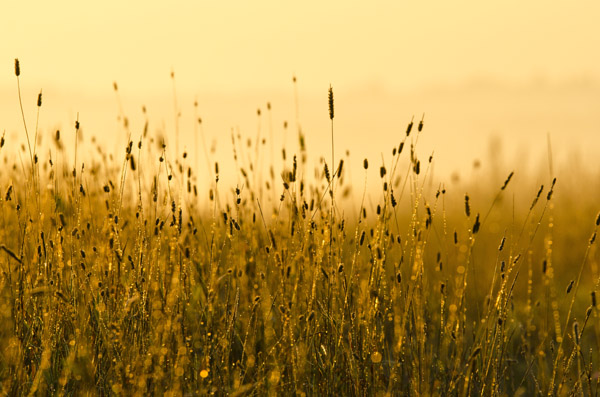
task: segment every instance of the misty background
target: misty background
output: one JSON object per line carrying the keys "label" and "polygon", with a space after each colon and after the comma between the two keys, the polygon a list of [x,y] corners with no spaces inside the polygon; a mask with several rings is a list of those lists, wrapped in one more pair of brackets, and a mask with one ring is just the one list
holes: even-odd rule
{"label": "misty background", "polygon": [[[433,153],[435,175],[445,178],[473,176],[475,163],[482,169],[498,164],[535,171],[546,166],[549,136],[556,167],[581,167],[599,170],[600,92],[600,3],[593,1],[568,2],[514,1],[494,3],[470,1],[405,3],[392,1],[358,2],[339,1],[292,4],[274,1],[241,2],[141,1],[120,2],[113,0],[95,4],[67,1],[49,3],[35,0],[0,4],[0,112],[0,131],[5,131],[8,142],[25,142],[14,74],[14,58],[20,58],[23,102],[30,130],[35,122],[37,93],[44,90],[39,133],[47,137],[60,128],[66,140],[77,116],[81,122],[84,140],[92,136],[115,153],[121,153],[127,138],[121,112],[128,118],[132,139],[138,140],[147,118],[151,134],[161,133],[174,150],[176,125],[180,128],[180,151],[199,152],[199,164],[206,169],[202,148],[196,148],[197,120],[200,116],[206,145],[216,148],[209,161],[231,162],[231,131],[246,138],[266,138],[264,157],[281,163],[280,149],[284,142],[291,154],[297,151],[297,126],[302,128],[314,164],[321,155],[330,160],[330,127],[327,109],[327,88],[334,86],[336,158],[342,158],[347,148],[352,157],[351,171],[357,173],[365,156],[375,165],[391,158],[391,148],[399,143],[412,116],[417,122],[425,113],[425,127],[418,144],[419,157],[425,160]],[[112,82],[118,82],[119,94],[115,95]]]}

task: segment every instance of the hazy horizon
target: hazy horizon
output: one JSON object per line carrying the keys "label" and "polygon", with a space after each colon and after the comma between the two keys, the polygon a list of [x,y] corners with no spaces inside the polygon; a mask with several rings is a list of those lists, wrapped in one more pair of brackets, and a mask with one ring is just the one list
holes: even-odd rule
{"label": "hazy horizon", "polygon": [[[565,82],[557,85],[541,81],[510,85],[479,79],[455,85],[437,85],[407,92],[395,92],[384,86],[367,84],[353,87],[334,87],[336,110],[335,124],[336,154],[341,157],[347,148],[358,164],[361,157],[368,157],[379,163],[382,152],[387,158],[392,144],[396,146],[404,135],[407,124],[413,116],[419,121],[425,113],[425,127],[418,147],[422,158],[433,152],[438,174],[446,177],[455,173],[467,175],[473,162],[488,157],[491,143],[500,142],[502,146],[499,161],[511,163],[517,161],[530,167],[537,167],[547,154],[547,135],[551,138],[554,155],[558,165],[578,155],[582,162],[596,168],[600,166],[594,149],[599,141],[600,115],[595,111],[600,88],[595,82]],[[180,150],[195,151],[194,131],[198,131],[195,119],[201,117],[207,146],[216,145],[217,157],[222,162],[230,160],[231,131],[254,140],[260,125],[262,139],[274,137],[275,160],[280,161],[280,152],[284,139],[289,152],[297,151],[296,108],[292,78],[279,91],[213,92],[196,93],[176,79],[177,106],[179,110]],[[85,138],[95,137],[106,139],[107,151],[120,150],[126,139],[120,116],[120,105],[128,120],[133,140],[141,136],[146,118],[141,107],[146,107],[150,133],[166,136],[170,149],[175,150],[175,115],[172,86],[168,92],[143,95],[129,89],[126,82],[119,85],[118,98],[110,86],[98,94],[77,90],[62,90],[57,87],[43,87],[43,104],[40,115],[40,134],[48,135],[61,128],[67,140],[78,113]],[[301,77],[297,81],[299,122],[313,157],[330,156],[330,139],[321,140],[322,133],[330,134],[325,89],[320,92],[304,90]],[[2,128],[7,137],[24,144],[25,140],[15,83],[13,88],[2,88]],[[29,129],[35,121],[37,92],[35,76],[24,75],[21,80],[24,106]],[[271,156],[269,141],[264,148],[267,156]],[[170,83],[168,74],[161,79]],[[257,109],[261,109],[261,117],[257,117]],[[287,132],[283,127],[284,122],[288,123]],[[519,160],[526,153],[528,158]]]}
{"label": "hazy horizon", "polygon": [[[202,117],[207,143],[217,142],[217,158],[231,159],[231,129],[253,139],[257,136],[257,108],[262,109],[261,136],[269,138],[271,124],[277,153],[283,140],[283,122],[288,120],[287,144],[296,143],[296,107],[292,76],[297,76],[299,119],[313,157],[330,156],[329,126],[326,97],[329,84],[334,86],[336,108],[335,127],[337,156],[349,149],[357,164],[363,156],[378,162],[399,140],[411,118],[425,116],[425,129],[418,146],[421,159],[434,153],[436,175],[447,176],[457,172],[468,176],[474,161],[489,158],[490,146],[501,139],[503,161],[538,167],[547,154],[547,135],[551,137],[556,164],[576,160],[595,168],[599,166],[594,148],[599,147],[600,49],[600,3],[589,1],[574,3],[531,1],[490,4],[467,0],[450,3],[410,3],[376,1],[365,5],[338,1],[324,3],[311,1],[296,5],[267,0],[256,2],[118,2],[113,0],[94,7],[69,0],[56,4],[34,1],[0,5],[0,32],[5,39],[0,57],[0,130],[24,143],[14,72],[14,58],[21,59],[21,89],[29,128],[35,121],[37,93],[44,90],[39,129],[44,135],[58,128],[68,132],[78,114],[85,134],[107,137],[107,151],[121,148],[120,104],[129,120],[133,139],[140,134],[146,119],[140,108],[147,107],[151,134],[159,130],[171,137],[170,146],[174,149],[175,112],[174,96],[177,102],[182,146],[190,145],[196,117]],[[119,83],[119,101],[113,92],[113,82]],[[273,106],[270,117],[266,111],[266,102]],[[196,116],[193,103],[199,102]],[[175,85],[169,76],[175,72]]]}

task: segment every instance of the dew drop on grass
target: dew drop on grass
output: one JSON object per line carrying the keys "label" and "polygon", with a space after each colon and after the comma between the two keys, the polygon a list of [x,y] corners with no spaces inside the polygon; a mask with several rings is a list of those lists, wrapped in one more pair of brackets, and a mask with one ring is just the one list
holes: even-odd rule
{"label": "dew drop on grass", "polygon": [[202,369],[200,372],[200,377],[203,378],[203,379],[208,377],[208,371],[206,369]]}
{"label": "dew drop on grass", "polygon": [[377,363],[381,362],[382,358],[382,354],[380,352],[376,351],[371,354],[371,360],[373,363]]}
{"label": "dew drop on grass", "polygon": [[275,384],[277,384],[279,381],[281,377],[281,374],[279,370],[277,369],[276,369],[271,372],[269,377],[269,381]]}

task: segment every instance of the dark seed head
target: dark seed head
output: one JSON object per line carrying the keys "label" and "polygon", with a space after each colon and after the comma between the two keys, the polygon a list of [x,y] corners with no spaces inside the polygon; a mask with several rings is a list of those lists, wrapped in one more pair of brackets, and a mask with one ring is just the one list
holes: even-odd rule
{"label": "dark seed head", "polygon": [[470,217],[470,210],[469,197],[467,193],[465,196],[465,212],[467,217]]}
{"label": "dark seed head", "polygon": [[409,136],[413,126],[413,121],[411,120],[412,121],[408,124],[406,132],[406,136]]}
{"label": "dark seed head", "polygon": [[329,112],[329,116],[332,121],[334,117],[334,102],[332,86],[330,85],[328,93],[328,98]]}
{"label": "dark seed head", "polygon": [[380,175],[382,179],[386,174],[386,168],[383,166],[381,166],[380,169]]}
{"label": "dark seed head", "polygon": [[553,189],[555,185],[556,181],[556,178],[554,178],[551,185],[550,191],[548,193],[547,198],[548,202],[551,198],[553,193]]}
{"label": "dark seed head", "polygon": [[509,183],[514,174],[514,172],[511,172],[505,181],[502,187],[501,186],[501,190],[505,190],[505,189]]}
{"label": "dark seed head", "polygon": [[473,234],[479,233],[478,232],[480,228],[479,214],[477,214],[475,224],[474,222],[473,229]]}
{"label": "dark seed head", "polygon": [[501,251],[502,251],[506,240],[506,237],[503,237],[502,239],[498,250]]}
{"label": "dark seed head", "polygon": [[569,294],[572,289],[572,288],[574,284],[574,280],[571,280],[566,290],[566,293]]}
{"label": "dark seed head", "polygon": [[546,274],[547,270],[547,260],[543,260],[542,265],[542,270],[543,274]]}

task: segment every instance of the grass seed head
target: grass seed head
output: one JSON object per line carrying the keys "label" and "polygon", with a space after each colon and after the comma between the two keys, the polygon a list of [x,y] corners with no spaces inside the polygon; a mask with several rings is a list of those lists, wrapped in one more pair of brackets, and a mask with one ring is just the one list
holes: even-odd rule
{"label": "grass seed head", "polygon": [[329,116],[332,121],[334,117],[334,103],[333,90],[331,84],[328,91],[328,98]]}
{"label": "grass seed head", "polygon": [[477,214],[475,222],[473,226],[473,234],[477,234],[480,228],[480,222],[479,218],[480,216],[481,215]]}
{"label": "grass seed head", "polygon": [[406,132],[406,136],[409,136],[413,126],[413,120],[410,120],[412,121],[408,124]]}
{"label": "grass seed head", "polygon": [[574,280],[571,280],[569,284],[566,289],[566,293],[569,294],[571,291],[574,284]]}
{"label": "grass seed head", "polygon": [[556,178],[554,178],[552,182],[550,190],[547,195],[547,199],[548,201],[551,200],[553,193],[553,189],[555,185],[556,181]]}
{"label": "grass seed head", "polygon": [[329,169],[327,163],[325,163],[324,168],[324,172],[327,182],[330,183],[331,181]]}
{"label": "grass seed head", "polygon": [[530,207],[530,211],[534,208],[537,203],[538,200],[540,196],[543,191],[544,187],[544,185],[541,185]]}
{"label": "grass seed head", "polygon": [[134,156],[130,156],[129,158],[130,162],[130,167],[132,171],[135,171],[136,169],[136,164],[134,158]]}
{"label": "grass seed head", "polygon": [[470,210],[469,197],[467,193],[465,196],[465,213],[467,217],[470,217]]}
{"label": "grass seed head", "polygon": [[505,181],[502,187],[501,186],[501,190],[505,190],[505,189],[509,183],[514,174],[514,172],[511,172]]}

